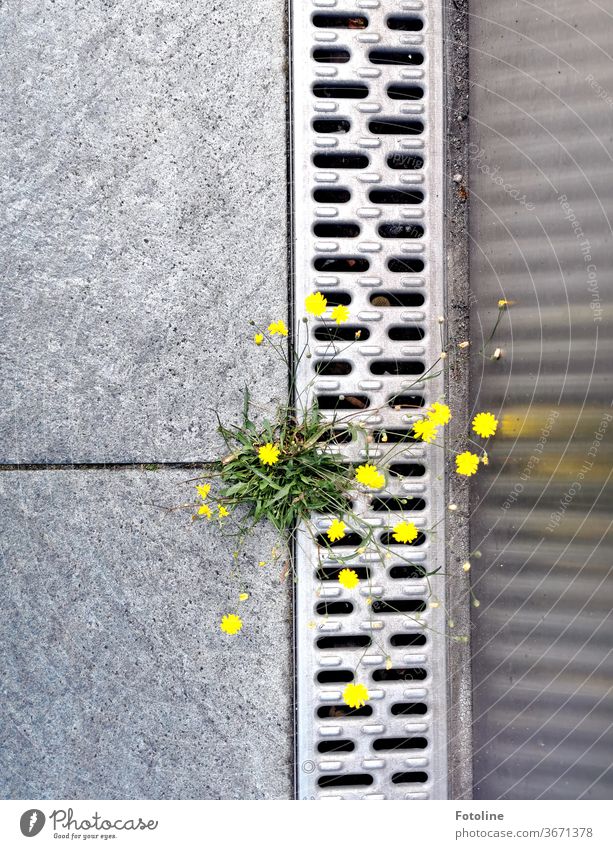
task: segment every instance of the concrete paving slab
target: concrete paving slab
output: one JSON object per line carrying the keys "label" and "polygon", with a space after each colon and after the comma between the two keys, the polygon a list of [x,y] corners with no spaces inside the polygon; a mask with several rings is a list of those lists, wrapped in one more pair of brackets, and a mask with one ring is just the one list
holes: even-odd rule
{"label": "concrete paving slab", "polygon": [[[263,527],[233,565],[231,540],[223,540],[215,524],[191,522],[189,513],[169,512],[159,506],[174,506],[191,498],[191,487],[181,484],[194,473],[182,471],[62,471],[0,473],[0,512],[3,528],[0,544],[0,578],[3,588],[0,616],[1,671],[0,764],[1,798],[288,798],[291,794],[291,658],[290,585],[280,580],[280,566],[258,567],[259,560],[268,560],[276,536]],[[230,638],[219,630],[219,615],[239,609],[245,623],[243,633]],[[250,592],[249,601],[238,603],[238,593]]]}
{"label": "concrete paving slab", "polygon": [[255,355],[247,320],[266,321],[286,314],[286,156],[285,0],[224,0],[213,5],[189,0],[117,0],[76,5],[68,0],[25,0],[0,6],[2,132],[0,198],[4,212],[0,235],[2,333],[0,337],[0,463],[187,461],[212,458],[219,452],[211,406],[230,417],[239,405],[242,386],[255,384],[264,403],[285,393],[285,369]]}

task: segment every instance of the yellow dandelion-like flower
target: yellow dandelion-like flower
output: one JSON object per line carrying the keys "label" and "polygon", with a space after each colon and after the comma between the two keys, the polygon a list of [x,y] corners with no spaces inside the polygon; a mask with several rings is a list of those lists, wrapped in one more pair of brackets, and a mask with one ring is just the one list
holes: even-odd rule
{"label": "yellow dandelion-like flower", "polygon": [[305,299],[305,308],[308,313],[318,317],[324,313],[327,307],[327,300],[321,292],[317,292],[307,296]]}
{"label": "yellow dandelion-like flower", "polygon": [[348,321],[350,313],[348,307],[344,305],[340,304],[332,308],[331,314],[331,318],[338,324]]}
{"label": "yellow dandelion-like flower", "polygon": [[499,299],[498,302],[498,307],[499,309],[503,309],[509,305],[511,303],[506,299]]}
{"label": "yellow dandelion-like flower", "polygon": [[496,433],[498,422],[494,415],[488,412],[478,413],[472,421],[472,428],[480,437],[485,438],[492,436]]}
{"label": "yellow dandelion-like flower", "polygon": [[229,511],[223,505],[219,504],[218,507],[218,514],[220,518],[223,518],[229,516]]}
{"label": "yellow dandelion-like flower", "polygon": [[489,458],[487,452],[484,452],[480,459],[481,463],[486,466],[489,465]]}
{"label": "yellow dandelion-like flower", "polygon": [[288,336],[288,330],[286,325],[283,320],[279,320],[271,323],[268,327],[268,331],[271,336],[278,335],[284,336],[284,337]]}
{"label": "yellow dandelion-like flower", "polygon": [[459,455],[456,455],[456,470],[458,474],[470,476],[476,473],[479,463],[479,459],[477,455],[471,452],[467,451]]}
{"label": "yellow dandelion-like flower", "polygon": [[417,439],[421,439],[423,442],[430,443],[436,439],[438,432],[436,424],[432,421],[428,419],[424,419],[414,423],[413,428],[413,437]]}
{"label": "yellow dandelion-like flower", "polygon": [[267,561],[259,561],[258,564],[259,567],[265,567],[267,565],[266,562]]}
{"label": "yellow dandelion-like flower", "polygon": [[374,489],[380,489],[385,483],[385,479],[383,474],[378,471],[375,465],[369,464],[362,464],[356,470],[355,479],[357,482]]}
{"label": "yellow dandelion-like flower", "polygon": [[260,460],[263,465],[272,465],[278,462],[280,453],[279,448],[271,443],[268,443],[258,449],[258,455]]}
{"label": "yellow dandelion-like flower", "polygon": [[334,519],[326,533],[330,541],[333,542],[341,539],[345,537],[346,533],[346,525],[342,520]]}
{"label": "yellow dandelion-like flower", "polygon": [[204,504],[199,507],[198,512],[199,515],[203,515],[208,519],[212,518],[211,517],[212,513],[210,506],[206,504]]}
{"label": "yellow dandelion-like flower", "polygon": [[443,426],[449,423],[452,417],[450,409],[447,405],[441,403],[435,402],[430,409],[428,415],[428,419],[434,424],[438,426]]}
{"label": "yellow dandelion-like flower", "polygon": [[361,338],[362,332],[361,330],[357,330],[355,334],[355,339],[358,340]]}
{"label": "yellow dandelion-like flower", "polygon": [[211,488],[211,484],[206,484],[202,485],[198,485],[196,488],[198,493],[203,500],[207,498]]}
{"label": "yellow dandelion-like flower", "polygon": [[357,684],[348,684],[343,693],[343,702],[353,709],[362,707],[369,699],[369,694],[365,685],[359,683]]}
{"label": "yellow dandelion-like flower", "polygon": [[418,536],[418,531],[414,523],[402,522],[394,526],[393,533],[393,537],[396,542],[405,544],[413,542]]}
{"label": "yellow dandelion-like flower", "polygon": [[241,618],[234,614],[227,614],[222,617],[222,620],[220,626],[221,630],[226,634],[233,635],[237,633],[242,629],[243,625]]}
{"label": "yellow dandelion-like flower", "polygon": [[248,600],[250,596],[250,594],[246,592],[243,592],[239,594],[239,601],[243,602],[244,601]]}
{"label": "yellow dandelion-like flower", "polygon": [[353,589],[360,583],[359,578],[356,572],[351,569],[345,568],[340,571],[338,578],[339,582],[344,588],[349,589]]}
{"label": "yellow dandelion-like flower", "polygon": [[264,335],[261,333],[256,333],[254,337],[254,341],[257,346],[261,345],[264,340]]}

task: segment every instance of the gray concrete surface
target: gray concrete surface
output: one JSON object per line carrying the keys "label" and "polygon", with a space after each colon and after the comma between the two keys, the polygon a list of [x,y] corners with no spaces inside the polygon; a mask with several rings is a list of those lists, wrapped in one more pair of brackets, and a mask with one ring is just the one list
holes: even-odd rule
{"label": "gray concrete surface", "polygon": [[[248,321],[287,317],[285,8],[283,0],[227,0],[211,5],[185,0],[24,1],[0,4],[1,225],[0,454],[0,527],[2,694],[0,709],[0,796],[7,798],[261,798],[290,796],[291,689],[289,588],[254,563],[270,555],[272,536],[262,529],[241,559],[242,581],[232,575],[231,541],[221,541],[213,525],[193,527],[187,515],[165,512],[155,505],[180,503],[179,481],[194,475],[192,471],[68,468],[68,464],[186,463],[220,456],[212,407],[227,421],[238,415],[244,385],[268,408],[286,393],[286,369],[254,346]],[[219,633],[218,620],[245,586],[250,591],[244,635],[231,639]],[[54,465],[54,470],[9,470],[17,464]]]}
{"label": "gray concrete surface", "polygon": [[281,365],[264,371],[252,348],[247,320],[265,321],[284,312],[286,299],[285,172],[285,13],[283,0],[225,0],[212,6],[189,0],[90,0],[76,5],[70,0],[27,0],[0,4],[1,198],[0,248],[2,333],[0,337],[0,463],[185,461],[214,457],[220,444],[213,438],[212,404],[228,415],[235,409],[243,384],[256,385],[264,400],[279,396]]}
{"label": "gray concrete surface", "polygon": [[[160,508],[182,503],[191,491],[188,472],[34,471],[0,474],[0,511],[3,518],[0,569],[4,605],[0,619],[2,719],[0,723],[0,794],[1,798],[286,798],[291,792],[290,624],[289,585],[280,581],[280,566],[259,567],[257,561],[269,559],[275,534],[262,532],[246,546],[234,568],[230,545],[211,524],[191,522],[189,513],[169,512]],[[220,614],[239,610],[244,622],[243,633],[230,637],[219,631]],[[247,602],[238,603],[238,593],[244,590],[251,594]]]}

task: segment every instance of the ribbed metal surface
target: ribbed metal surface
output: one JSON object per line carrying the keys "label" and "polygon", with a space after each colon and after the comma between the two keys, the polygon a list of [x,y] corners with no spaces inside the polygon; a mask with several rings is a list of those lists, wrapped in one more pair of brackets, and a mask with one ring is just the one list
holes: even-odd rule
{"label": "ribbed metal surface", "polygon": [[480,798],[609,799],[613,790],[613,560],[611,476],[613,464],[611,281],[613,178],[611,136],[613,129],[613,19],[602,5],[555,0],[543,8],[531,3],[493,4],[476,0],[471,5],[472,158],[471,190],[472,288],[475,297],[474,346],[478,347],[495,322],[497,298],[515,300],[493,345],[503,349],[500,361],[474,360],[473,386],[479,409],[500,410],[503,426],[491,452],[489,469],[477,478],[471,537],[483,556],[473,564],[473,587],[481,602],[473,636],[475,795]]}
{"label": "ribbed metal surface", "polygon": [[[310,2],[292,2],[294,251],[297,312],[295,326],[299,347],[309,338],[313,358],[300,362],[298,391],[324,399],[343,397],[355,421],[362,422],[371,432],[411,428],[419,408],[389,403],[404,388],[427,404],[443,397],[442,375],[427,381],[391,374],[382,360],[429,366],[440,354],[440,330],[437,320],[443,309],[442,254],[442,43],[440,3],[321,0]],[[357,590],[347,591],[335,580],[322,580],[322,571],[338,565],[301,532],[297,554],[296,625],[297,632],[298,794],[301,798],[445,798],[447,782],[445,648],[445,604],[443,579],[392,578],[408,549],[393,545],[384,557],[370,546],[351,564],[371,571]],[[347,460],[378,463],[388,475],[383,495],[413,497],[415,510],[408,505],[402,515],[424,530],[438,525],[421,546],[411,548],[409,558],[429,570],[444,565],[443,455],[439,447],[380,444],[373,438],[341,446]],[[321,290],[331,303],[349,304],[351,338],[333,343],[319,338],[324,322],[310,318],[308,327],[302,323],[304,296]],[[343,683],[318,684],[318,675],[331,670],[349,670],[370,689],[369,715],[341,716]],[[355,511],[375,529],[378,538],[400,520],[398,513],[374,512],[370,494],[357,497]],[[423,600],[426,611],[420,616],[377,612],[378,600]],[[321,637],[366,637],[372,644],[361,648],[322,648]],[[316,364],[336,356],[350,367],[349,373],[316,377]],[[317,606],[324,600],[354,604],[348,615],[317,614]],[[392,477],[388,471],[391,461],[422,466],[420,476]],[[394,668],[407,670],[399,680],[376,680],[385,669],[386,655]],[[414,635],[414,646],[394,647],[391,637]],[[416,705],[413,713],[399,714],[391,708],[400,703]],[[313,517],[317,527],[324,532],[331,517]],[[408,742],[382,749],[391,738]],[[404,16],[399,25],[389,17]]]}

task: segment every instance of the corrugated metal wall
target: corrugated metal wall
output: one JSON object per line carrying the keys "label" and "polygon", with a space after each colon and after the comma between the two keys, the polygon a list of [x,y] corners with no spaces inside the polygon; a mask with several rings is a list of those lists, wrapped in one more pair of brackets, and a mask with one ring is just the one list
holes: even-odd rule
{"label": "corrugated metal wall", "polygon": [[[475,784],[477,799],[609,799],[613,790],[613,604],[612,477],[613,445],[611,293],[613,289],[613,6],[567,0],[543,3],[473,0],[471,7],[471,219],[473,406],[500,414],[502,429],[473,490],[471,541],[482,557],[473,557],[473,587],[481,605],[475,610],[473,640]],[[513,300],[493,341],[479,354],[496,320],[498,298]],[[503,353],[499,361],[487,358],[498,346]]]}

